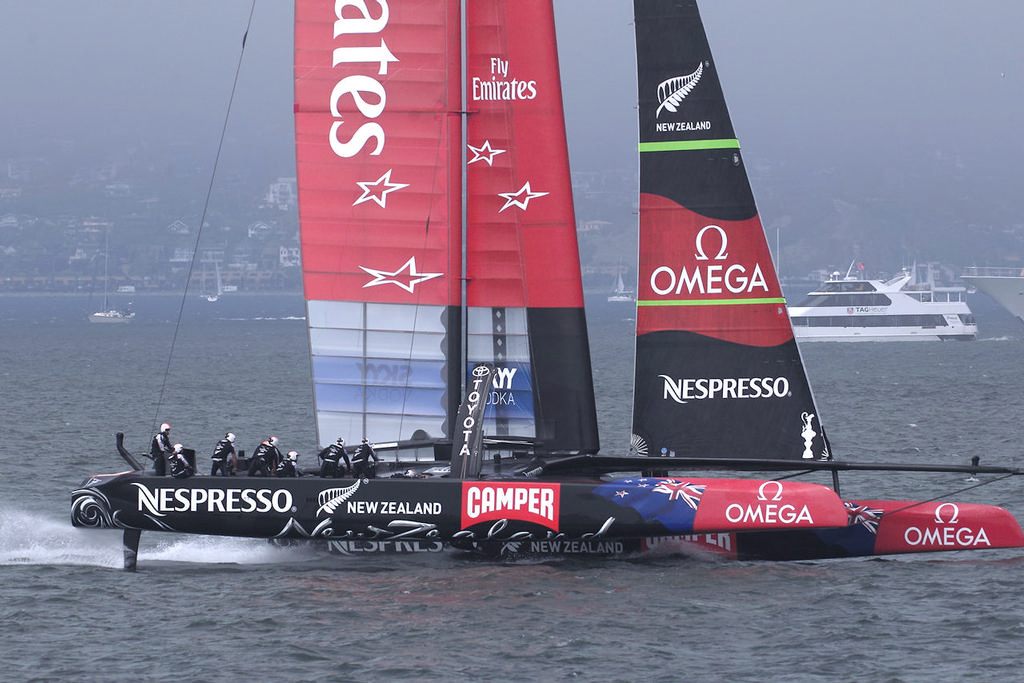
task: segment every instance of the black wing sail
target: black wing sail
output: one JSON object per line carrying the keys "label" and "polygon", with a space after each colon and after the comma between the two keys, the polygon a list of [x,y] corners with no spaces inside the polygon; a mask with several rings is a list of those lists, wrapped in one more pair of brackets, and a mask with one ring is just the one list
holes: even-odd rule
{"label": "black wing sail", "polygon": [[633,447],[641,455],[736,459],[818,459],[828,457],[828,448],[790,323],[787,310],[755,203],[696,2],[673,0],[635,0],[639,103],[640,201],[639,278],[633,432]]}

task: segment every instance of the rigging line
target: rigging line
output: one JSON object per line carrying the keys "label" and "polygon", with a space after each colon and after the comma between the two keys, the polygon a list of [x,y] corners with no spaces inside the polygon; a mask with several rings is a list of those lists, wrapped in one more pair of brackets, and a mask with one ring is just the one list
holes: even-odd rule
{"label": "rigging line", "polygon": [[943,493],[938,496],[922,501],[918,501],[899,509],[886,512],[881,515],[882,518],[897,513],[925,504],[938,500],[947,496],[953,496],[977,488],[995,483],[1013,476],[1017,476],[1017,473],[1008,473],[990,480],[977,483],[954,491],[950,491]]}
{"label": "rigging line", "polygon": [[[446,111],[440,118],[440,127],[435,148],[434,172],[431,177],[431,185],[428,195],[427,212],[423,223],[422,242],[420,250],[425,262],[429,244],[431,223],[438,182],[438,169],[443,167],[447,174],[448,169],[448,159],[441,160],[446,148],[451,144],[448,119],[452,112]],[[413,385],[413,366],[417,332],[419,328],[423,290],[419,289],[416,294],[408,346],[408,359],[411,366],[402,386],[402,404],[399,419],[399,440],[405,425],[406,410],[410,397],[410,389]],[[447,266],[446,280],[451,281],[451,265],[449,257],[451,250],[448,246],[445,258]],[[451,216],[447,225],[440,228],[447,231],[451,240]],[[450,173],[445,179],[448,195],[452,190],[450,183]],[[449,416],[449,424],[453,423],[456,416]],[[446,290],[450,292],[450,284],[445,284]],[[445,205],[450,206],[445,195]],[[400,455],[396,450],[396,461]],[[450,430],[454,431],[454,427],[449,426]],[[364,426],[366,421],[364,412]],[[459,140],[460,147],[463,142]],[[444,309],[449,309],[447,304]],[[364,343],[364,355],[366,347]],[[460,174],[460,184],[462,179]]]}
{"label": "rigging line", "polygon": [[195,246],[180,304],[170,346],[153,419],[151,431],[155,431],[168,381],[171,363],[181,322],[191,280],[199,250],[199,246],[221,155],[240,73],[248,34],[251,27],[255,9],[256,0],[252,0],[250,12],[243,37],[233,82],[225,114],[219,141],[210,177],[195,241]]}

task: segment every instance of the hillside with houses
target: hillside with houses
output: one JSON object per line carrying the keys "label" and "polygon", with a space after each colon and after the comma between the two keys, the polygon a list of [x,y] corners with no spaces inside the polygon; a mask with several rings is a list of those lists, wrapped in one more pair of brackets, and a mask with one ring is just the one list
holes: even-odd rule
{"label": "hillside with houses", "polygon": [[[180,142],[157,149],[141,145],[85,155],[83,145],[51,141],[38,156],[0,159],[0,293],[102,291],[105,271],[110,292],[122,287],[139,293],[182,291],[191,272],[190,291],[209,291],[219,273],[225,287],[244,292],[301,292],[301,272],[294,161],[259,159],[222,171],[211,185],[209,169],[196,161],[203,153]],[[759,164],[748,169],[772,251],[784,280],[809,280],[860,260],[874,276],[888,276],[915,261],[944,263],[954,280],[963,266],[1023,266],[1024,228],[1016,203],[1014,178],[949,155],[921,155],[914,174],[899,176],[865,174],[837,163],[812,172],[796,164]],[[637,198],[636,168],[573,172],[574,198],[585,289],[592,292],[608,292],[620,269],[627,283],[635,283]]]}

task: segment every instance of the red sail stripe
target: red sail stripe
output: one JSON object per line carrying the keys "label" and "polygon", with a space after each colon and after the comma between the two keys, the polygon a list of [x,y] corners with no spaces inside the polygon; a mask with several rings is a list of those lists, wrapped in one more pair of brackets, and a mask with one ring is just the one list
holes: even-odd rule
{"label": "red sail stripe", "polygon": [[[786,308],[780,303],[782,295],[759,217],[736,221],[706,218],[664,197],[641,194],[641,231],[637,330],[639,334],[665,330],[684,330],[719,339],[751,346],[776,346],[794,337]],[[749,300],[764,302],[742,303]]]}
{"label": "red sail stripe", "polygon": [[[362,300],[448,304],[458,300],[460,269],[460,123],[457,113],[461,107],[458,2],[402,3],[370,8],[365,17],[354,4],[298,0],[296,7],[295,90],[297,165],[306,299]],[[374,279],[363,267],[395,274],[394,280],[409,282],[413,275],[398,270],[413,256],[418,273],[441,273],[408,289],[392,284],[363,287]]]}
{"label": "red sail stripe", "polygon": [[491,164],[468,156],[467,263],[470,306],[583,307],[583,301],[558,66],[553,12],[550,0],[467,2],[467,71],[468,145],[505,150],[493,156]]}

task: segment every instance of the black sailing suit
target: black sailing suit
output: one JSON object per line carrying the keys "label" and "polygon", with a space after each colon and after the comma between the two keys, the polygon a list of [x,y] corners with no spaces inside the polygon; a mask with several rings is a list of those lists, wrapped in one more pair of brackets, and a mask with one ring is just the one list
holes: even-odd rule
{"label": "black sailing suit", "polygon": [[295,477],[299,476],[298,470],[293,462],[290,459],[286,458],[276,467],[275,476],[280,477]]}
{"label": "black sailing suit", "polygon": [[182,453],[172,453],[168,458],[169,469],[171,477],[182,479],[192,476],[194,472],[190,464]]}
{"label": "black sailing suit", "polygon": [[[321,477],[342,477],[353,468],[348,455],[344,446],[335,442],[322,450],[318,455],[324,462],[321,472]],[[340,464],[343,458],[346,467],[341,468]]]}
{"label": "black sailing suit", "polygon": [[272,476],[278,464],[282,458],[280,451],[268,441],[263,441],[256,449],[253,454],[248,474],[250,476]]}
{"label": "black sailing suit", "polygon": [[[364,442],[357,447],[352,458],[352,475],[356,478],[375,478],[375,464],[380,460],[369,443]],[[372,466],[370,462],[371,457],[373,461]]]}
{"label": "black sailing suit", "polygon": [[228,465],[229,457],[233,462],[237,462],[237,455],[232,442],[225,438],[221,440],[216,444],[212,456],[212,461],[211,476],[218,475],[218,469],[223,476],[234,475],[234,468]]}
{"label": "black sailing suit", "polygon": [[154,462],[154,471],[157,476],[164,476],[166,472],[167,461],[173,452],[173,448],[168,433],[160,432],[153,437],[151,444],[150,455]]}

